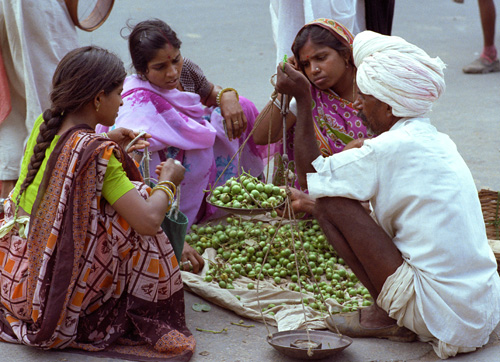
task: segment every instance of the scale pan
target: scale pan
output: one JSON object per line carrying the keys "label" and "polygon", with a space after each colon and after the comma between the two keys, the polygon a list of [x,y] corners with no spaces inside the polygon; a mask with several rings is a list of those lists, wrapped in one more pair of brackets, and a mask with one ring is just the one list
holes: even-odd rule
{"label": "scale pan", "polygon": [[223,210],[227,211],[228,213],[242,215],[255,215],[264,214],[268,212],[270,212],[277,208],[281,208],[285,205],[286,201],[286,200],[277,206],[273,208],[260,208],[248,209],[238,208],[219,206],[212,203],[210,201],[211,194],[209,194],[206,198],[206,202],[210,205]]}
{"label": "scale pan", "polygon": [[319,330],[309,330],[310,340],[320,346],[317,348],[311,348],[312,355],[308,355],[308,349],[293,347],[292,344],[297,344],[296,341],[308,341],[308,336],[306,330],[292,330],[290,331],[277,332],[267,337],[268,343],[281,353],[290,357],[303,360],[309,360],[322,359],[333,355],[345,349],[352,343],[352,339],[350,337],[339,335],[329,331]]}

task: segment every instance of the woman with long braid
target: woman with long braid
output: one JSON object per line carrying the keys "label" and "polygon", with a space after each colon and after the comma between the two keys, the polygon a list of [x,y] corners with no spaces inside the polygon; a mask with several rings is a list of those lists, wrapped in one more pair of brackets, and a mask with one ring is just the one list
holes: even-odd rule
{"label": "woman with long braid", "polygon": [[[128,359],[146,356],[159,359],[190,360],[196,343],[185,323],[183,289],[179,269],[172,246],[160,226],[175,196],[176,187],[184,177],[184,167],[171,159],[156,167],[159,183],[153,190],[144,184],[136,165],[123,148],[139,134],[124,128],[115,129],[107,135],[94,133],[97,123],[112,127],[122,102],[121,95],[126,74],[122,62],[114,55],[99,47],[83,47],[70,52],[60,61],[53,78],[50,107],[37,119],[23,158],[21,176],[5,205],[5,218],[0,224],[0,340],[49,349],[70,347],[121,355]],[[149,143],[143,139],[130,148],[129,152],[145,147]]]}

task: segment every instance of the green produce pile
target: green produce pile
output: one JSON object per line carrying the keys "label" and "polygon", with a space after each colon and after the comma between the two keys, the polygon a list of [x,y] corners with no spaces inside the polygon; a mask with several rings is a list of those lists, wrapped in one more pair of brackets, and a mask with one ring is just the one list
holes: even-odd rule
{"label": "green produce pile", "polygon": [[277,186],[264,183],[255,177],[247,173],[244,173],[237,178],[233,177],[226,181],[224,185],[219,186],[212,190],[209,199],[210,203],[218,207],[222,207],[240,209],[264,209],[275,208],[282,204],[286,197],[286,191]]}
{"label": "green produce pile", "polygon": [[[205,276],[205,282],[217,284],[221,288],[234,289],[233,282],[242,275],[253,280],[247,284],[247,289],[256,289],[258,279],[269,281],[282,288],[304,293],[303,303],[316,310],[326,310],[325,299],[332,298],[342,306],[333,312],[345,312],[357,310],[359,307],[372,305],[372,299],[368,291],[345,265],[343,259],[339,257],[327,241],[316,220],[312,219],[298,221],[295,225],[289,223],[279,226],[279,223],[247,220],[235,216],[226,218],[226,223],[197,225],[192,225],[190,234],[186,235],[186,241],[201,254],[208,248],[214,248],[217,252],[216,262],[210,262],[210,266]],[[313,298],[304,297],[314,295],[314,302],[307,302]]]}

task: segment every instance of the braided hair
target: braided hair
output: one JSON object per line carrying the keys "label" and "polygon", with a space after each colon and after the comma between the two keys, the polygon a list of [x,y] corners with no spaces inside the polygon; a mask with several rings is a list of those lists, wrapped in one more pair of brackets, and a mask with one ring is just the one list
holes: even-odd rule
{"label": "braided hair", "polygon": [[61,127],[65,114],[76,112],[92,101],[101,90],[107,95],[124,81],[126,74],[122,61],[115,55],[102,48],[94,46],[85,46],[71,51],[63,57],[56,69],[52,81],[52,90],[50,94],[51,107],[43,112],[43,121],[40,125],[35,147],[27,169],[27,174],[21,185],[16,204],[19,205],[21,196],[33,181],[44,160],[46,151]]}

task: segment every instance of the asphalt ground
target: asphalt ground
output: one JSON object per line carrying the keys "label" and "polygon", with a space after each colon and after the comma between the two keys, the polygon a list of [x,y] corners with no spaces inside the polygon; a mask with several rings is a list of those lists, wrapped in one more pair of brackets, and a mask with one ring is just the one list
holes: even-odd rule
{"label": "asphalt ground", "polygon": [[[430,114],[432,124],[452,138],[470,168],[478,188],[500,189],[499,167],[500,163],[500,73],[481,75],[464,75],[461,68],[476,58],[482,49],[482,36],[476,0],[468,0],[462,5],[449,0],[407,0],[397,2],[393,26],[393,35],[398,35],[426,50],[431,56],[438,56],[448,65],[445,74],[447,89]],[[275,52],[270,23],[268,0],[186,0],[182,1],[166,0],[118,0],[105,24],[93,33],[79,32],[80,44],[96,44],[112,50],[130,65],[126,42],[119,34],[128,19],[132,24],[155,16],[170,24],[183,42],[181,49],[183,56],[190,58],[202,67],[209,80],[217,84],[236,88],[240,93],[253,101],[260,110],[265,105],[272,91],[269,79],[275,71]],[[213,304],[210,312],[202,314],[191,309],[193,303],[202,302],[211,304],[186,291],[186,309],[187,323],[197,339],[197,347],[192,362],[253,362],[272,361],[281,362],[296,361],[277,352],[266,342],[267,331],[262,323],[246,320],[245,324],[255,324],[254,328],[243,328],[229,324],[242,318]],[[400,343],[374,339],[355,339],[350,347],[328,360],[341,362],[376,361],[380,362],[399,361],[425,362],[438,360],[431,347],[423,342]],[[24,362],[81,361],[94,362],[115,360],[88,355],[72,354],[65,351],[42,351],[24,346],[0,343],[0,361]],[[487,345],[474,353],[460,355],[452,360],[463,362],[500,362],[500,329],[496,329]],[[229,329],[224,335],[196,331],[196,328],[216,330]],[[495,44],[500,45],[498,35]]]}

